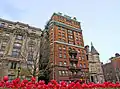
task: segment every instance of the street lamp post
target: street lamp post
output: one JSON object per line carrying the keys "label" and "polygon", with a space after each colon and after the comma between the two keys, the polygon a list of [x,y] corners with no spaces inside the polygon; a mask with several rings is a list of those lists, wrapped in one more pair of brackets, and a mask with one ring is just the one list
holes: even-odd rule
{"label": "street lamp post", "polygon": [[18,67],[18,73],[17,78],[19,78],[19,74],[21,70],[21,67]]}

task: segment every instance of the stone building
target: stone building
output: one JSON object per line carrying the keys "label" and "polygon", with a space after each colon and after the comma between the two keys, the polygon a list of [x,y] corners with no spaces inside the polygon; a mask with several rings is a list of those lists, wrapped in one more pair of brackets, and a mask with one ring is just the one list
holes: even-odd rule
{"label": "stone building", "polygon": [[86,55],[88,60],[89,66],[89,72],[90,82],[95,82],[95,83],[99,82],[100,83],[104,82],[104,77],[102,67],[102,65],[100,61],[99,54],[91,42],[91,50],[89,50],[89,46],[88,45],[86,46],[85,47],[87,54],[88,55]]}
{"label": "stone building", "polygon": [[84,48],[84,42],[81,27],[80,22],[77,21],[75,17],[73,18],[69,17],[71,16],[64,15],[61,13],[54,13],[48,22],[46,26],[46,30],[47,29],[49,33],[50,47],[50,57],[51,65],[55,66],[52,68],[51,79],[56,79],[58,81],[63,81],[61,80],[67,81],[84,80],[86,81],[88,78],[88,61],[86,57],[86,52]]}
{"label": "stone building", "polygon": [[[20,75],[23,76],[28,76],[28,78],[30,74],[26,74],[27,71],[25,69],[26,67],[32,68],[34,63],[33,62],[34,58],[37,58],[38,60],[39,52],[39,48],[41,33],[41,29],[30,26],[27,24],[26,24],[19,22],[14,22],[6,20],[0,18],[0,73],[1,71],[0,75],[1,77],[5,75],[8,75],[10,80],[14,79],[15,78]],[[39,68],[35,69],[38,70],[38,69]],[[20,72],[22,73],[19,73]]]}

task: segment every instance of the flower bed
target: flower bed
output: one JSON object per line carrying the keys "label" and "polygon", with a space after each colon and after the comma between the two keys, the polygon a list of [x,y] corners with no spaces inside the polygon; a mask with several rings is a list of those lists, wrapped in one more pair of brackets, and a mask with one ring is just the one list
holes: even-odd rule
{"label": "flower bed", "polygon": [[17,78],[13,80],[10,82],[8,82],[8,77],[6,76],[5,75],[2,81],[0,81],[0,89],[120,89],[120,83],[116,82],[118,83],[105,82],[102,84],[97,84],[91,83],[87,84],[83,83],[85,84],[80,84],[79,82],[75,83],[73,82],[69,84],[68,84],[64,81],[60,82],[62,83],[58,83],[54,80],[52,80],[47,84],[44,83],[46,82],[42,81],[36,82],[36,80],[33,76],[31,79],[31,81],[29,81],[25,79],[21,81],[19,80],[21,79]]}

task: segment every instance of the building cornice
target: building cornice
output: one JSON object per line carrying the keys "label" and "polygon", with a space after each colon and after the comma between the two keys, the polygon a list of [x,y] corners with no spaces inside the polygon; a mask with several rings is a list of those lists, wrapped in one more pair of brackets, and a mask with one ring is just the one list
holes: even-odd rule
{"label": "building cornice", "polygon": [[0,18],[0,21],[5,22],[9,24],[12,24],[16,26],[17,25],[28,27],[28,29],[36,30],[41,31],[43,31],[41,29],[36,27],[30,26],[28,25],[30,24],[26,24],[21,22],[16,22],[8,20],[7,20]]}
{"label": "building cornice", "polygon": [[115,60],[120,59],[120,56],[116,57],[111,58],[111,60]]}
{"label": "building cornice", "polygon": [[64,44],[65,45],[72,46],[80,48],[84,48],[84,47],[71,44],[70,44],[63,42],[58,41],[54,41],[54,43]]}
{"label": "building cornice", "polygon": [[[54,14],[50,17],[53,17],[55,15],[61,16],[65,18],[69,19],[73,21],[77,22],[81,23],[80,22],[76,20],[71,18],[71,17],[66,15],[62,15],[62,13],[52,13]],[[66,18],[66,16],[67,16],[67,17]]]}
{"label": "building cornice", "polygon": [[67,28],[73,30],[73,31],[82,32],[82,30],[78,28],[65,24],[54,20],[51,20],[49,23],[49,25],[53,24]]}

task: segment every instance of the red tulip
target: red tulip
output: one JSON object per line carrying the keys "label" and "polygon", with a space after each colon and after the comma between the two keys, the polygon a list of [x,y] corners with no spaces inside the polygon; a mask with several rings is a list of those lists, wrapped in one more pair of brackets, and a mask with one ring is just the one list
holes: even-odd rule
{"label": "red tulip", "polygon": [[4,76],[3,80],[5,81],[5,82],[9,80],[8,76]]}
{"label": "red tulip", "polygon": [[45,81],[41,81],[40,79],[39,83],[40,85],[44,85],[45,83]]}
{"label": "red tulip", "polygon": [[53,86],[52,83],[48,83],[48,87],[51,88],[55,87]]}
{"label": "red tulip", "polygon": [[36,81],[36,78],[35,77],[31,77],[31,81],[34,82]]}
{"label": "red tulip", "polygon": [[57,81],[55,80],[51,80],[51,83],[55,85],[57,85]]}
{"label": "red tulip", "polygon": [[89,86],[85,83],[86,84],[82,84],[83,89],[84,88],[88,88]]}

